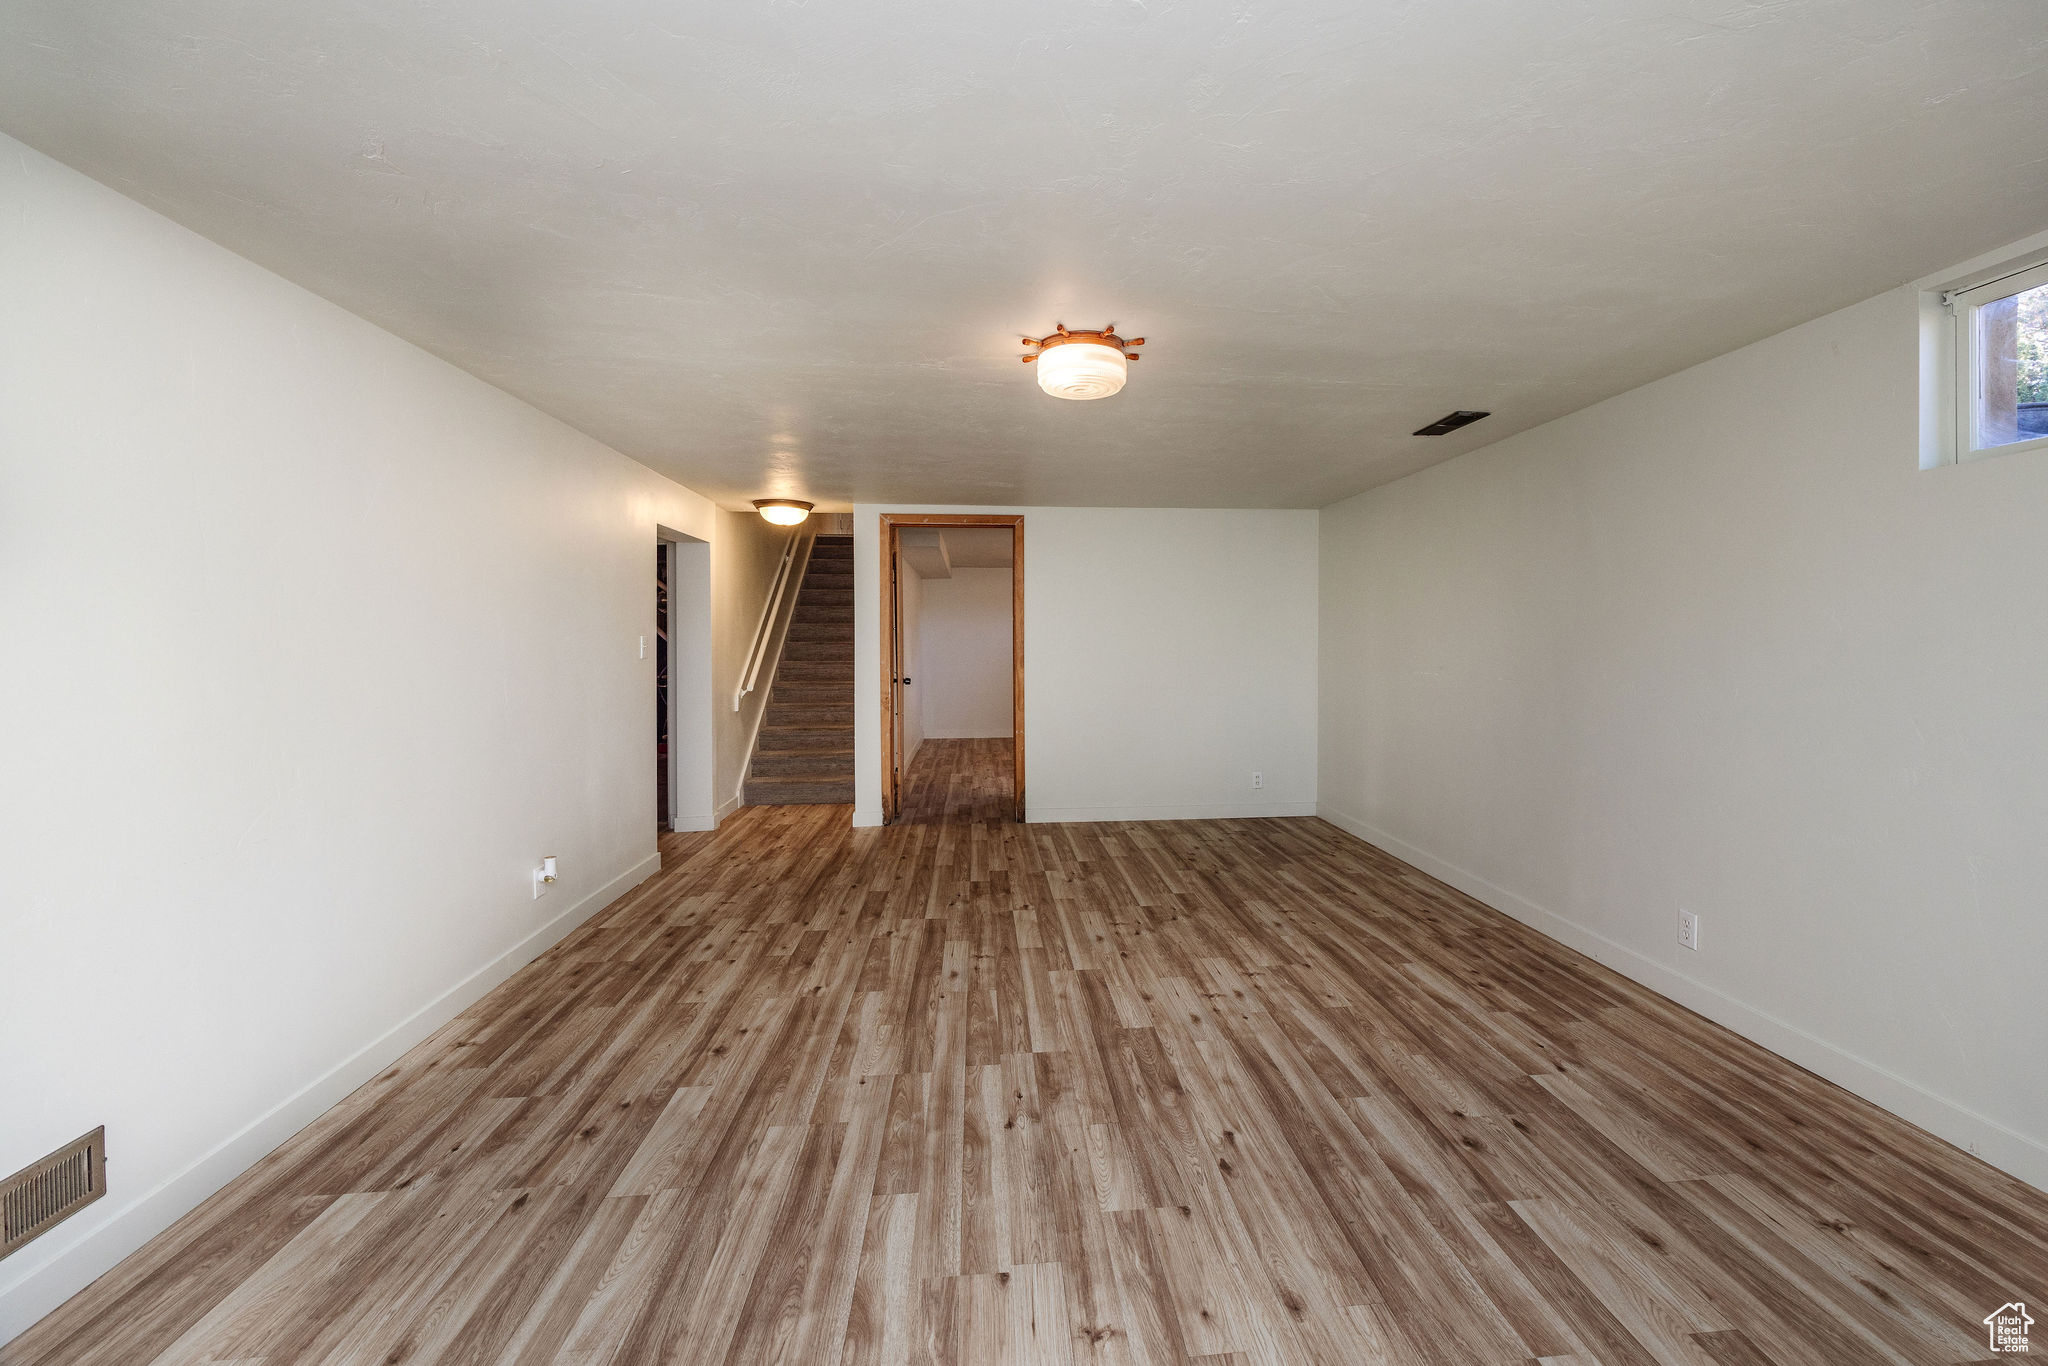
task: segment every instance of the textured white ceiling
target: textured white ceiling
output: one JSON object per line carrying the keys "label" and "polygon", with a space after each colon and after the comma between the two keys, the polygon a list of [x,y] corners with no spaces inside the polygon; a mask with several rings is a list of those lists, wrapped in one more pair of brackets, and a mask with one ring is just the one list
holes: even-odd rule
{"label": "textured white ceiling", "polygon": [[[535,0],[0,0],[0,127],[735,507],[758,495],[938,503],[1314,506],[1343,497],[2048,225],[2048,10],[2037,0],[1738,3],[1734,0],[1408,0],[1404,3],[944,2]],[[1146,356],[1119,397],[1073,404],[1039,394],[1016,340],[1061,322],[1147,335]],[[1496,415],[1450,438],[1406,435],[1455,406]]]}

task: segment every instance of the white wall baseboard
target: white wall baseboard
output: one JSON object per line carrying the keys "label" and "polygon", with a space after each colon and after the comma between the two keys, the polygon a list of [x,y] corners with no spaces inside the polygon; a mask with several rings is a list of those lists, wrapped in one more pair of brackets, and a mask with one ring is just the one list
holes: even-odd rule
{"label": "white wall baseboard", "polygon": [[883,824],[880,813],[876,811],[866,810],[856,806],[852,819],[852,825],[856,828],[867,828],[878,827]]}
{"label": "white wall baseboard", "polygon": [[176,1175],[122,1203],[104,1202],[78,1218],[81,1227],[52,1230],[49,1239],[68,1238],[70,1245],[17,1280],[0,1287],[0,1345],[10,1341],[260,1160],[596,913],[657,872],[661,861],[656,852],[572,905],[264,1114],[260,1115]]}
{"label": "white wall baseboard", "polygon": [[741,804],[741,794],[735,793],[720,803],[713,812],[672,816],[671,830],[675,832],[707,832],[716,830],[721,822],[734,813]]}
{"label": "white wall baseboard", "polygon": [[1316,804],[1312,802],[1291,802],[1155,804],[1061,807],[1044,807],[1030,803],[1027,796],[1027,820],[1031,823],[1076,823],[1106,821],[1146,821],[1294,817],[1318,815]]}
{"label": "white wall baseboard", "polygon": [[670,828],[672,832],[702,832],[715,830],[720,817],[717,813],[696,813],[687,815],[679,814],[672,816]]}
{"label": "white wall baseboard", "polygon": [[2036,1187],[2048,1190],[2048,1145],[1956,1103],[1774,1015],[1682,973],[1346,813],[1324,806],[1317,813],[1326,821],[1641,984]]}

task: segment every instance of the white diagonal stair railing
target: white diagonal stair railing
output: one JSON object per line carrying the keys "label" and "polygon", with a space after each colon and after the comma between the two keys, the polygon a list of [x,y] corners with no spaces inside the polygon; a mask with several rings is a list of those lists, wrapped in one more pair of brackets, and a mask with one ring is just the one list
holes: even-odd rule
{"label": "white diagonal stair railing", "polygon": [[756,688],[782,606],[800,577],[794,571],[799,552],[810,540],[810,532],[801,528],[792,531],[765,600],[745,666],[742,670],[732,700],[733,711],[741,709],[744,698]]}

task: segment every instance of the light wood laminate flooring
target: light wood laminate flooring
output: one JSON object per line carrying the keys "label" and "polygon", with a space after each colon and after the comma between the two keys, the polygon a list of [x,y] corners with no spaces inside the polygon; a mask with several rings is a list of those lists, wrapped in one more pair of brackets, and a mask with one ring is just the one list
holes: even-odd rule
{"label": "light wood laminate flooring", "polygon": [[1980,1318],[2013,1298],[2048,1320],[2048,1198],[1315,819],[1024,826],[1006,820],[1005,742],[938,741],[918,757],[903,825],[855,831],[846,807],[748,807],[713,833],[664,837],[664,868],[1,1353],[8,1366],[173,1363],[1102,1363],[1556,1363],[1830,1366],[1991,1360]]}

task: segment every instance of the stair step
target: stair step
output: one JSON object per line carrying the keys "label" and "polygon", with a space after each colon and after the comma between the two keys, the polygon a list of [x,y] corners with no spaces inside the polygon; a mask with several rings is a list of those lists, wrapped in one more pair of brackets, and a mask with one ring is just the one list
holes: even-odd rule
{"label": "stair step", "polygon": [[790,683],[839,686],[850,689],[852,685],[852,662],[850,658],[839,660],[821,660],[784,658],[777,667],[776,684]]}
{"label": "stair step", "polygon": [[851,727],[853,723],[853,705],[850,697],[843,695],[822,701],[800,700],[784,696],[779,687],[771,698],[764,721],[764,726]]}
{"label": "stair step", "polygon": [[847,711],[852,705],[853,688],[850,681],[829,684],[835,691],[829,695],[804,697],[785,689],[779,680],[767,701],[761,724],[762,731],[776,730],[791,726],[814,729],[829,729],[852,726],[851,718]]}
{"label": "stair step", "polygon": [[791,678],[779,671],[774,681],[770,705],[781,703],[851,705],[851,680],[811,681]]}
{"label": "stair step", "polygon": [[789,677],[787,671],[800,665],[784,664],[783,669],[774,682],[768,704],[781,701],[848,704],[854,693],[853,682],[849,674],[838,677],[808,678]]}
{"label": "stair step", "polygon": [[810,750],[764,751],[753,757],[749,778],[770,777],[800,777],[818,779],[850,778],[853,773],[854,756],[851,748]]}
{"label": "stair step", "polygon": [[852,725],[842,726],[762,726],[757,741],[757,751],[780,751],[810,749],[830,749],[850,746],[852,738]]}
{"label": "stair step", "polygon": [[791,642],[806,641],[843,641],[850,642],[853,638],[853,625],[849,613],[846,621],[818,620],[806,615],[800,614],[792,621],[786,639]]}
{"label": "stair step", "polygon": [[745,786],[745,802],[750,805],[811,804],[850,804],[854,799],[852,777],[820,780],[800,778],[749,778]]}
{"label": "stair step", "polygon": [[836,608],[852,609],[853,593],[850,587],[845,589],[827,588],[815,588],[807,585],[801,592],[797,601],[799,611]]}
{"label": "stair step", "polygon": [[825,662],[843,662],[850,668],[853,657],[853,641],[849,636],[838,639],[812,640],[791,639],[784,647],[783,658],[787,661]]}

